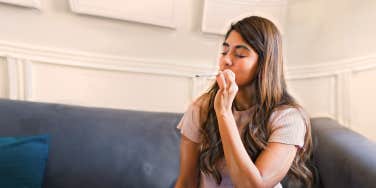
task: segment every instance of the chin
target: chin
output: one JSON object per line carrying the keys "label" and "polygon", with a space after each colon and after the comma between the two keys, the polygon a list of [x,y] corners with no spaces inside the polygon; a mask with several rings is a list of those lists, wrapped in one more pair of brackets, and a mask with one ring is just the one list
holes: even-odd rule
{"label": "chin", "polygon": [[249,84],[239,81],[235,80],[236,83],[239,88],[242,87],[246,86],[247,85]]}

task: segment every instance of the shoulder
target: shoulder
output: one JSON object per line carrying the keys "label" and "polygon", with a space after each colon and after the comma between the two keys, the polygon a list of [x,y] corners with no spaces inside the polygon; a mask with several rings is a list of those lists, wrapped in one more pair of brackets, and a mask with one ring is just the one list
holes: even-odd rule
{"label": "shoulder", "polygon": [[194,109],[197,112],[199,112],[200,117],[206,117],[209,111],[210,95],[207,93],[205,93],[199,96],[195,99],[193,101],[190,106],[190,108]]}
{"label": "shoulder", "polygon": [[201,127],[205,121],[206,121],[209,110],[209,104],[210,98],[209,94],[205,93],[204,93],[193,100],[189,105],[184,114],[187,118],[185,119],[189,119],[191,120]]}
{"label": "shoulder", "polygon": [[207,95],[203,94],[191,102],[191,103],[178,124],[177,128],[180,129],[182,134],[192,141],[196,143],[200,143],[201,141],[201,129],[207,117],[208,105],[209,103],[207,99]]}
{"label": "shoulder", "polygon": [[283,106],[276,107],[272,112],[269,118],[269,123],[274,123],[286,121],[305,121],[308,117],[306,113],[303,108],[299,107],[291,106],[287,105],[283,105]]}
{"label": "shoulder", "polygon": [[268,124],[270,132],[270,136],[269,141],[272,142],[277,142],[296,145],[302,147],[303,147],[304,143],[304,139],[308,129],[309,124],[309,120],[307,115],[305,111],[300,107],[282,106],[275,109],[272,113],[269,119]]}

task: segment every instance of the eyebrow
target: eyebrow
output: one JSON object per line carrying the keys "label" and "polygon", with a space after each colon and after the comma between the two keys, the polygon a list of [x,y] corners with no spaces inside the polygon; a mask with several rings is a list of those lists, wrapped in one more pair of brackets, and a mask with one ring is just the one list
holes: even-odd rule
{"label": "eyebrow", "polygon": [[[250,51],[251,51],[247,46],[243,45],[236,45],[235,48],[238,49],[242,48],[247,50]],[[231,47],[230,46],[227,42],[223,42],[222,45],[227,47]]]}

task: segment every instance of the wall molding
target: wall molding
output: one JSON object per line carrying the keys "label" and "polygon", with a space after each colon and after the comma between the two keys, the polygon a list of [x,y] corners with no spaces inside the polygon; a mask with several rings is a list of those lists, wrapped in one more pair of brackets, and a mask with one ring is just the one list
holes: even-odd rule
{"label": "wall molding", "polygon": [[336,99],[334,100],[336,103],[336,119],[342,124],[349,127],[351,126],[351,92],[352,94],[351,85],[351,81],[352,73],[349,71],[345,72],[340,73],[342,74],[337,74],[336,79]]}
{"label": "wall molding", "polygon": [[[196,65],[180,63],[176,63],[176,61],[135,58],[124,56],[119,56],[81,51],[52,48],[34,45],[4,41],[0,41],[0,56],[27,60],[31,62],[35,62],[56,65],[77,67],[101,70],[139,73],[163,75],[168,76],[192,78],[195,74],[203,72],[211,72],[216,70],[216,65],[208,65],[204,62],[200,63]],[[356,73],[376,68],[376,54],[361,57],[344,59],[335,61],[327,61],[317,64],[301,66],[291,66],[285,68],[286,80],[295,80],[310,79],[329,76],[337,76],[349,72]]]}
{"label": "wall molding", "polygon": [[19,95],[19,85],[18,87],[19,79],[19,72],[18,68],[19,66],[19,62],[14,58],[7,57],[6,60],[8,70],[8,95],[9,99],[13,99],[15,100],[20,98]]}
{"label": "wall molding", "polygon": [[6,57],[6,61],[8,69],[8,95],[10,99],[19,100],[30,100],[32,96],[32,65],[30,61],[25,59],[21,59],[10,57]]}
{"label": "wall molding", "polygon": [[[117,56],[79,51],[64,50],[11,42],[0,41],[0,56],[5,57],[8,69],[9,91],[9,98],[20,100],[31,100],[33,92],[32,69],[33,63],[44,64],[92,69],[106,71],[137,73],[187,78],[191,81],[191,93],[192,99],[205,89],[210,81],[206,78],[197,78],[193,76],[197,73],[206,72],[212,72],[216,70],[215,65],[206,65],[203,63],[200,65],[191,65],[162,60],[131,58],[123,56]],[[329,94],[331,104],[330,105],[329,114],[320,114],[323,116],[332,117],[338,120],[342,124],[349,127],[351,126],[351,100],[352,92],[351,80],[354,73],[358,73],[369,70],[376,69],[376,54],[372,55],[335,61],[329,61],[318,64],[303,66],[291,66],[286,69],[286,80],[295,80],[318,79],[328,77],[332,78],[329,82],[332,89]]]}
{"label": "wall molding", "polygon": [[19,43],[0,41],[0,56],[21,59],[25,59],[34,62],[55,65],[77,67],[84,68],[108,71],[114,71],[138,73],[162,75],[165,76],[183,77],[190,78],[198,73],[212,71],[216,67],[204,64],[196,65],[180,63],[175,63],[177,61],[134,58],[123,56],[118,56],[103,54],[69,50],[44,47]]}
{"label": "wall molding", "polygon": [[356,73],[376,68],[376,54],[361,57],[351,58],[339,60],[331,61],[327,61],[320,63],[312,65],[300,66],[295,66],[287,67],[286,72],[286,78],[295,80],[298,79],[306,79],[320,77],[330,76],[334,76],[348,72]]}

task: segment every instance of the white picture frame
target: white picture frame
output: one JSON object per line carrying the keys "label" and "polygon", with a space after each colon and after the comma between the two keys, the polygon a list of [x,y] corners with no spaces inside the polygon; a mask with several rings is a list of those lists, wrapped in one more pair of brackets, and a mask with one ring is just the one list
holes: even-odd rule
{"label": "white picture frame", "polygon": [[101,0],[69,0],[71,11],[79,14],[83,14],[103,17],[147,24],[164,27],[171,28],[176,28],[175,20],[176,10],[176,0],[160,0],[156,1],[150,0],[136,0],[138,1],[130,0],[109,0],[105,1]]}
{"label": "white picture frame", "polygon": [[0,0],[0,3],[2,3],[14,5],[25,7],[38,9],[41,10],[42,8],[41,1],[39,0]]}
{"label": "white picture frame", "polygon": [[227,30],[231,24],[245,17],[254,15],[264,17],[270,20],[275,24],[282,34],[284,33],[284,26],[285,18],[287,7],[287,0],[224,0],[205,0],[204,5],[204,9],[202,21],[202,32],[211,34],[224,35]]}

